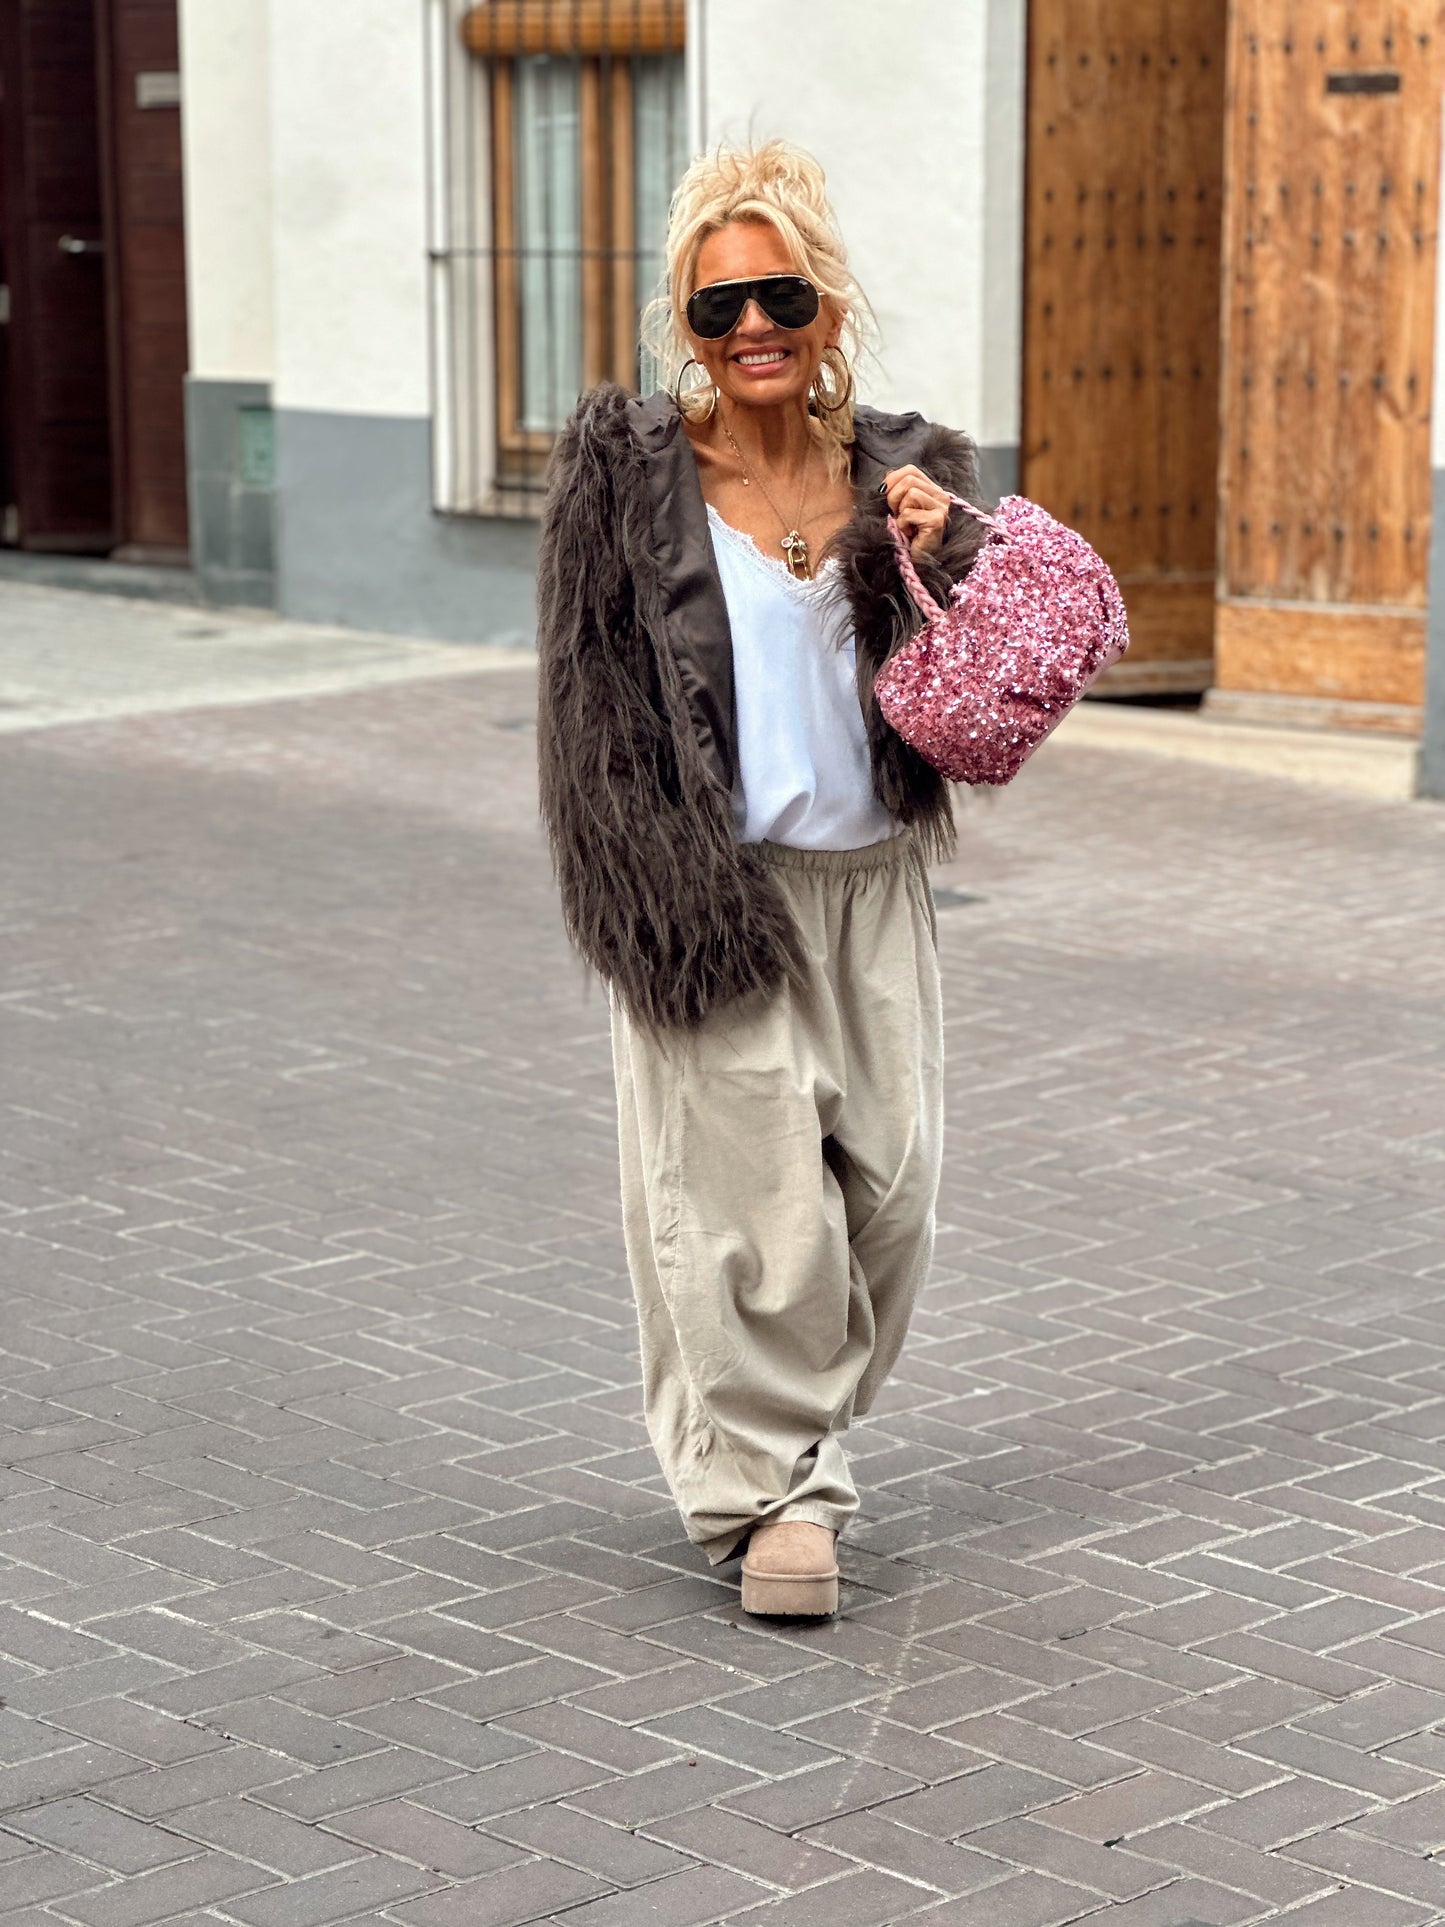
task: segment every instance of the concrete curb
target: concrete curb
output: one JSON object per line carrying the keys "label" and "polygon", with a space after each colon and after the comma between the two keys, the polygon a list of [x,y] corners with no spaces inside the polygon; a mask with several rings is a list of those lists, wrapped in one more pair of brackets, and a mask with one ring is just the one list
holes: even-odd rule
{"label": "concrete curb", "polygon": [[1390,800],[1410,800],[1416,795],[1419,748],[1413,739],[1340,731],[1294,729],[1215,721],[1199,713],[1128,706],[1100,701],[1084,701],[1060,727],[1059,737],[1073,745],[1188,760],[1278,777],[1303,784]]}

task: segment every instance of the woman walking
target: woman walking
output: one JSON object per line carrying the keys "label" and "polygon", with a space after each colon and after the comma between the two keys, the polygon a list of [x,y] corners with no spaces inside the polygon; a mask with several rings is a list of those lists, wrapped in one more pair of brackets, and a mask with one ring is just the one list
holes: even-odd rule
{"label": "woman walking", "polygon": [[689,1537],[715,1565],[742,1550],[742,1605],[751,1612],[824,1615],[837,1609],[836,1537],[859,1506],[841,1436],[870,1406],[898,1355],[931,1254],[941,1141],[941,1012],[927,863],[954,847],[948,786],[884,723],[871,694],[874,675],[915,626],[886,528],[892,509],[926,584],[940,600],[970,566],[980,535],[949,494],[978,498],[974,447],[964,434],[855,404],[850,361],[867,308],[849,270],[818,164],[797,149],[776,142],[695,161],[672,201],[664,327],[679,387],[641,400],[610,384],[587,393],[556,445],[539,568],[541,796],[571,940],[610,986],[626,1247],[639,1318],[647,1427]]}

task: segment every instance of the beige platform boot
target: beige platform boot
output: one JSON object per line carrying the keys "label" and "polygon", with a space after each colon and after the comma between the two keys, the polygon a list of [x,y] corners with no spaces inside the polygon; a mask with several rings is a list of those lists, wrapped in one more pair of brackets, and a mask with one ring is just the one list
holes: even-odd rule
{"label": "beige platform boot", "polygon": [[839,1571],[834,1554],[836,1532],[808,1521],[784,1519],[760,1524],[751,1532],[742,1562],[741,1603],[746,1612],[763,1615],[827,1616],[837,1612],[839,1597]]}

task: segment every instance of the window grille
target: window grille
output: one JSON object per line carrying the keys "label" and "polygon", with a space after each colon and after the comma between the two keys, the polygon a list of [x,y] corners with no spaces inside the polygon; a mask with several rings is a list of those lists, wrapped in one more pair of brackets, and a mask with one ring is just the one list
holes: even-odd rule
{"label": "window grille", "polygon": [[537,507],[550,444],[583,389],[607,377],[645,390],[657,376],[638,353],[639,312],[661,285],[667,205],[688,157],[684,53],[685,0],[429,0],[430,238],[434,414],[434,494],[437,507],[457,513],[533,513]]}

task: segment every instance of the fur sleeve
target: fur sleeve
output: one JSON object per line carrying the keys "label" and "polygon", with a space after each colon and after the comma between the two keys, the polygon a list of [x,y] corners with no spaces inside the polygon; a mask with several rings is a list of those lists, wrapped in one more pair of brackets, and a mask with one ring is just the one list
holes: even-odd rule
{"label": "fur sleeve", "polygon": [[608,982],[631,1018],[652,1028],[696,1025],[720,1002],[779,983],[796,954],[797,935],[785,903],[760,865],[734,841],[728,799],[703,762],[689,720],[675,660],[668,646],[651,555],[652,529],[641,459],[624,416],[625,391],[607,387],[586,397],[555,445],[542,524],[538,581],[540,797],[569,936],[586,961]]}

